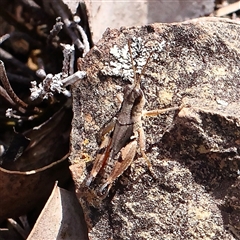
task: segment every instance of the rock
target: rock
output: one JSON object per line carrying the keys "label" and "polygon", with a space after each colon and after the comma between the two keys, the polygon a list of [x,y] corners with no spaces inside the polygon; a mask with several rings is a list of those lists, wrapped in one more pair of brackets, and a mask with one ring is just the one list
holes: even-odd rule
{"label": "rock", "polygon": [[[71,169],[76,188],[76,194],[84,209],[91,239],[239,239],[240,234],[239,223],[239,154],[240,150],[239,89],[240,84],[239,75],[239,45],[238,36],[240,25],[234,21],[212,18],[204,18],[186,22],[170,24],[158,24],[136,27],[107,30],[102,38],[92,49],[86,57],[78,62],[79,70],[87,71],[87,81],[79,81],[72,90],[74,118],[72,124],[72,136]],[[141,86],[147,100],[145,109],[150,110],[175,106],[181,106],[179,111],[165,113],[156,117],[142,119],[146,140],[146,153],[152,164],[157,180],[150,174],[146,162],[139,152],[131,165],[115,182],[106,198],[101,200],[92,195],[91,187],[87,190],[83,181],[99,148],[97,136],[102,127],[114,117],[120,108],[118,97],[123,91],[123,87],[133,82],[133,74],[131,62],[129,61],[127,44],[130,39],[134,59],[137,63],[137,72],[141,72],[143,64],[152,52],[144,74],[141,79]]]}
{"label": "rock", "polygon": [[119,28],[122,26],[136,26],[148,24],[151,24],[155,22],[176,22],[208,15],[213,13],[215,4],[213,0],[183,1],[185,0],[175,0],[173,5],[173,1],[104,1],[85,1],[85,3],[89,13],[88,15],[94,42],[98,41],[101,37],[107,27],[114,28]]}

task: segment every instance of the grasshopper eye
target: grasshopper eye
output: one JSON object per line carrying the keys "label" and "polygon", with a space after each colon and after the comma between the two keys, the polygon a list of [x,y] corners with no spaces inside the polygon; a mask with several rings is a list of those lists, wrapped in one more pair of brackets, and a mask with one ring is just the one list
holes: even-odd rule
{"label": "grasshopper eye", "polygon": [[133,91],[132,90],[135,99],[140,98],[144,97],[143,96],[143,91],[140,89],[134,88]]}

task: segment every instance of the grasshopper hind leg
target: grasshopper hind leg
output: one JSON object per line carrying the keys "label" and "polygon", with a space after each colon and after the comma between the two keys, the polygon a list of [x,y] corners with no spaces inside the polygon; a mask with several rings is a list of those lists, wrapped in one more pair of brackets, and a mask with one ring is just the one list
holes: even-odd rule
{"label": "grasshopper hind leg", "polygon": [[[154,172],[152,165],[145,152],[145,143],[146,143],[144,130],[143,130],[142,126],[139,126],[138,130],[137,128],[137,131],[139,135],[139,144],[141,153],[146,162],[148,166],[148,168],[153,178],[157,179],[158,178]],[[150,117],[158,116],[159,115],[166,112],[179,110],[182,107],[172,107],[168,108],[162,109],[157,109],[149,111],[143,111],[143,116]]]}
{"label": "grasshopper hind leg", "polygon": [[114,181],[130,166],[136,154],[137,146],[137,141],[135,140],[129,143],[123,148],[121,150],[121,156],[120,160],[116,161],[116,163],[112,171],[105,181],[100,187],[98,191],[100,195],[104,195],[107,194],[111,187]]}
{"label": "grasshopper hind leg", "polygon": [[99,135],[100,141],[101,139],[101,144],[99,149],[91,171],[89,175],[86,177],[85,184],[86,187],[89,187],[96,177],[101,169],[103,168],[109,156],[110,152],[111,139],[109,135],[109,134],[114,127],[115,125],[115,119],[113,119],[108,123],[107,123],[101,131]]}
{"label": "grasshopper hind leg", "polygon": [[89,187],[105,164],[109,156],[110,152],[110,139],[106,137],[103,141],[97,154],[97,156],[93,165],[93,167],[90,173],[87,177],[85,181],[85,186],[88,187]]}
{"label": "grasshopper hind leg", "polygon": [[136,136],[133,138],[134,140],[127,144],[121,151],[121,159],[117,161],[112,171],[105,181],[100,187],[97,193],[101,196],[106,196],[108,193],[114,181],[130,166],[133,161],[136,154],[138,145],[139,145],[140,151],[148,166],[148,168],[151,174],[154,179],[157,179],[157,177],[153,170],[153,169],[152,165],[145,152],[145,136],[144,131],[141,125],[140,126],[138,125],[135,130]]}

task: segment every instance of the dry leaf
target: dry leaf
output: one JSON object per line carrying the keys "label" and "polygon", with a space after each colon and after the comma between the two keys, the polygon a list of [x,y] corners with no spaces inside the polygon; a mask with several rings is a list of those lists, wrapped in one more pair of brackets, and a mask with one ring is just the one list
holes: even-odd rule
{"label": "dry leaf", "polygon": [[38,218],[33,229],[30,234],[27,240],[44,239],[54,239],[58,240],[65,239],[76,239],[87,240],[87,229],[85,224],[82,210],[80,205],[77,199],[74,194],[68,191],[58,187],[56,183],[50,196],[46,204]]}

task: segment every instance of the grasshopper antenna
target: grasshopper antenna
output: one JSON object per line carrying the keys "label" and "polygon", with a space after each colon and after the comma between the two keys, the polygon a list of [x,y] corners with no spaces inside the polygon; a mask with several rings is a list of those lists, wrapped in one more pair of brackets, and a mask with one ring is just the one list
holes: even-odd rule
{"label": "grasshopper antenna", "polygon": [[153,54],[153,50],[149,55],[144,66],[143,67],[139,77],[139,81],[138,79],[140,85],[140,83],[141,75],[142,77],[145,73],[146,68],[150,59]]}
{"label": "grasshopper antenna", "polygon": [[130,40],[128,40],[128,45],[130,56],[131,61],[133,70],[134,72],[134,84],[137,85],[139,81],[137,81],[136,70],[136,68],[134,64],[132,53]]}
{"label": "grasshopper antenna", "polygon": [[144,74],[146,69],[146,65],[147,66],[151,56],[152,56],[153,52],[153,51],[150,53],[146,61],[145,65],[144,65],[138,78],[137,79],[136,68],[134,64],[132,53],[131,47],[130,40],[128,40],[128,46],[131,60],[132,66],[134,73],[134,82],[136,87],[140,87],[141,79],[141,78]]}

